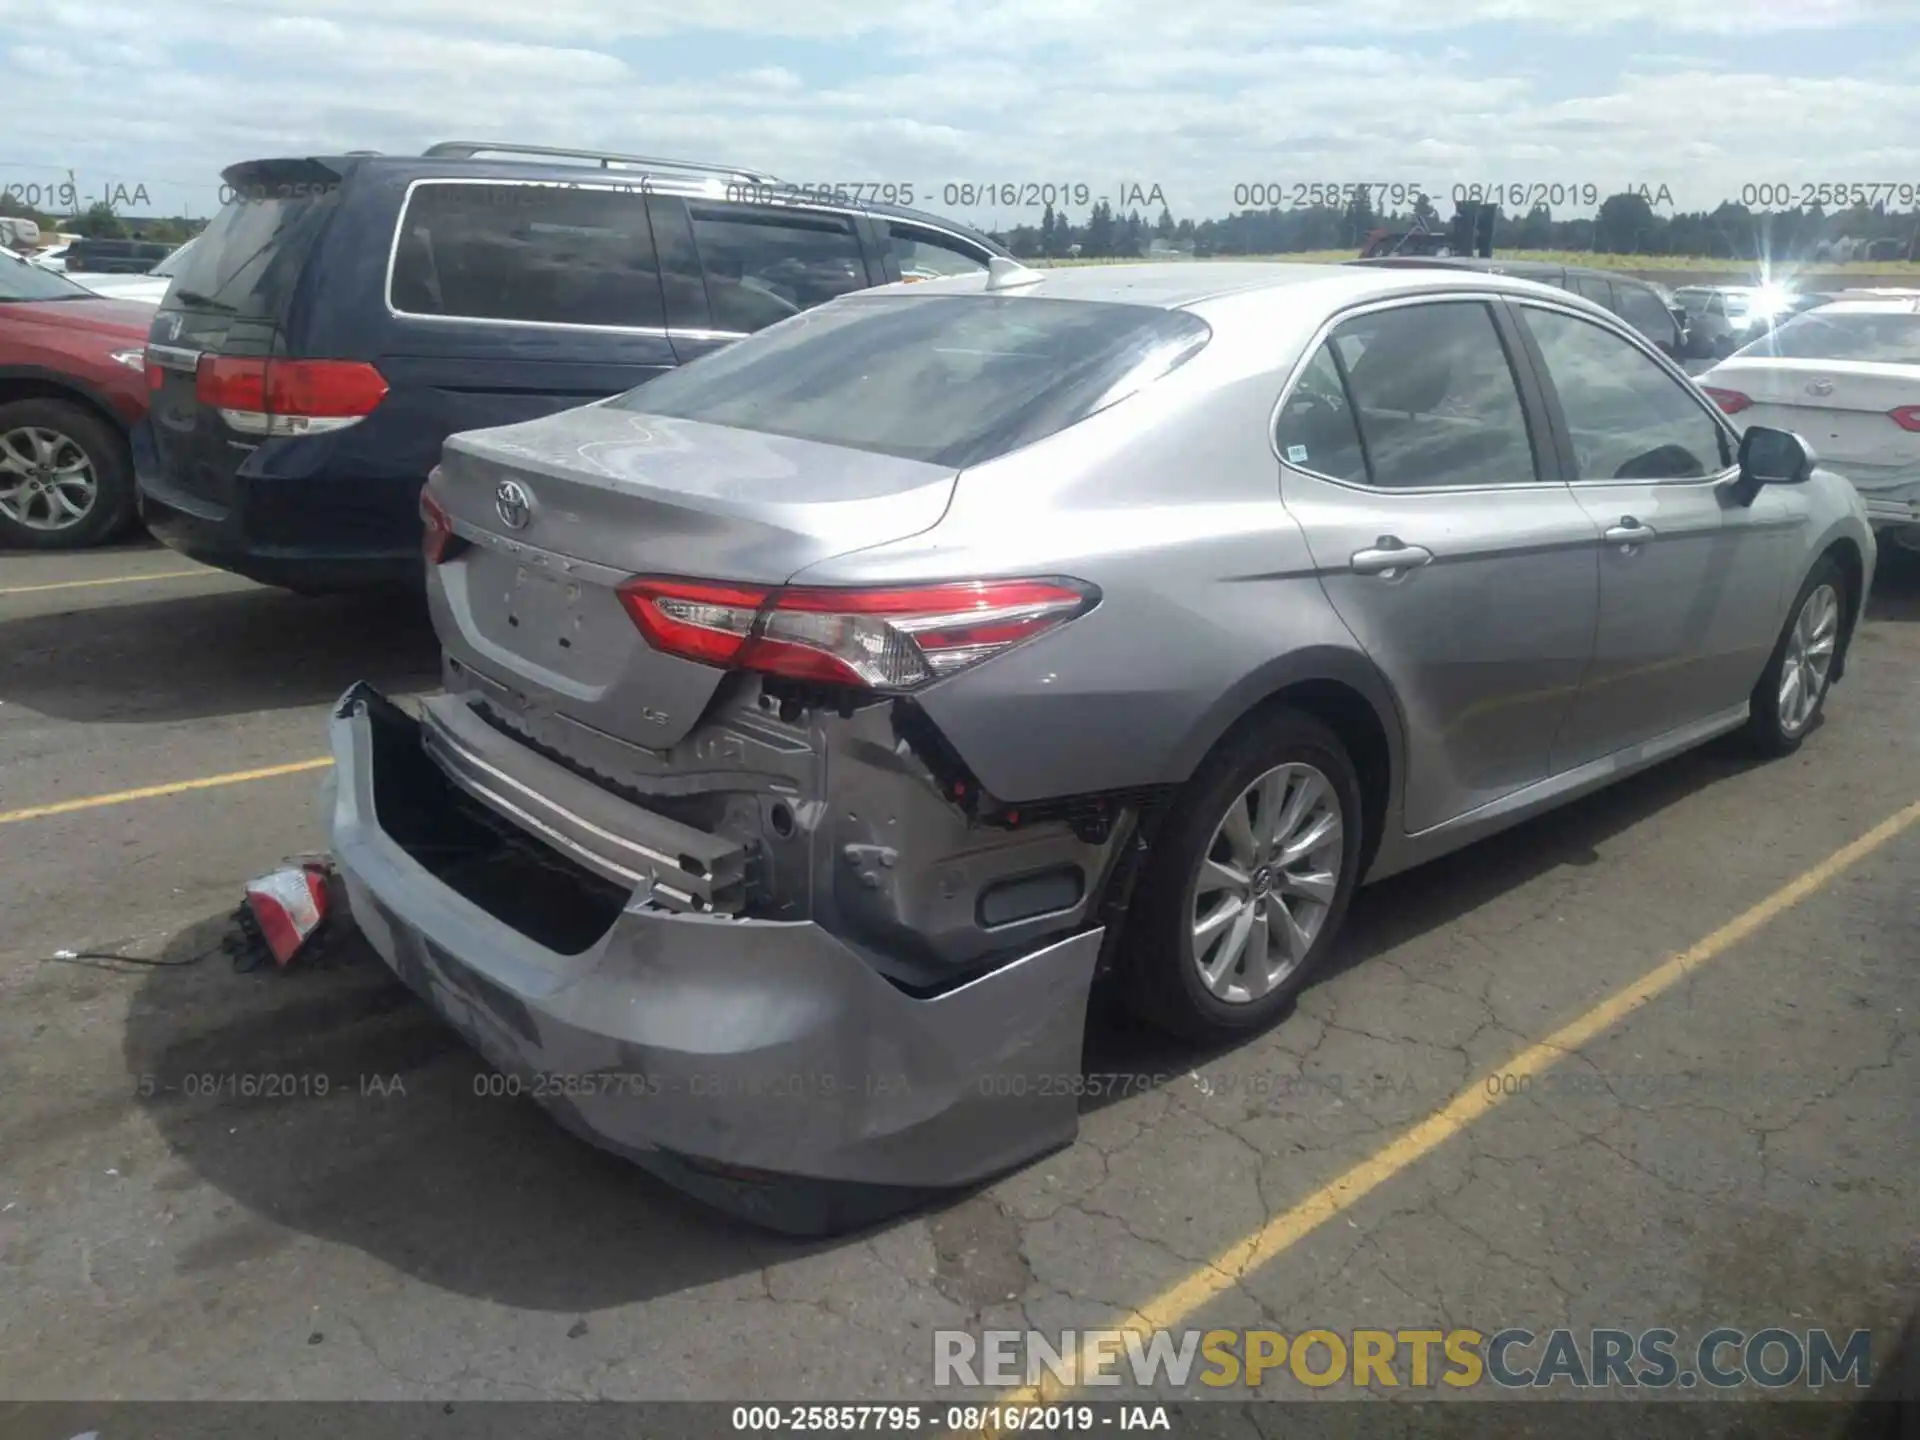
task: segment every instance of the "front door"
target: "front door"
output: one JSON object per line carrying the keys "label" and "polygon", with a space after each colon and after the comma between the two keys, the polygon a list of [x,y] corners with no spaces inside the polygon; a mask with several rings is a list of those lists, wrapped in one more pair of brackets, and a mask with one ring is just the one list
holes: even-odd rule
{"label": "front door", "polygon": [[1552,759],[1558,773],[1730,710],[1745,701],[1776,639],[1778,602],[1798,507],[1775,486],[1764,490],[1750,508],[1735,500],[1732,434],[1702,398],[1626,335],[1581,315],[1527,300],[1513,307],[1538,362],[1576,497],[1601,533],[1599,620],[1592,663]]}
{"label": "front door", "polygon": [[1403,822],[1410,833],[1430,829],[1548,777],[1551,744],[1589,659],[1596,616],[1596,534],[1585,512],[1554,473],[1543,414],[1529,410],[1509,355],[1516,340],[1496,323],[1494,307],[1476,298],[1397,302],[1356,314],[1333,329],[1286,400],[1277,431],[1285,503],[1301,523],[1328,599],[1394,689],[1408,735]]}

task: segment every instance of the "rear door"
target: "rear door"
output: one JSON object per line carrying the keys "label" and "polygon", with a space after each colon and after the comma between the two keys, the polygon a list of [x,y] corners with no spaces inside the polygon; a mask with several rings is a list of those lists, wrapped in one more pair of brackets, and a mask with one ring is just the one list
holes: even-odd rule
{"label": "rear door", "polygon": [[1393,687],[1402,710],[1409,749],[1403,808],[1408,832],[1424,831],[1548,778],[1552,737],[1567,713],[1591,652],[1597,608],[1596,535],[1592,522],[1558,474],[1529,370],[1513,365],[1514,338],[1484,299],[1391,302],[1344,319],[1312,358],[1283,407],[1277,434],[1284,502],[1299,519],[1330,602]]}
{"label": "rear door", "polygon": [[1527,299],[1513,304],[1542,382],[1574,493],[1601,532],[1599,621],[1591,665],[1553,756],[1554,770],[1562,772],[1743,704],[1774,642],[1793,528],[1804,522],[1805,498],[1790,487],[1765,487],[1749,507],[1732,496],[1733,446],[1726,430],[1701,395],[1624,336],[1586,316]]}
{"label": "rear door", "polygon": [[739,204],[706,197],[655,194],[649,201],[668,289],[671,345],[682,364],[839,295],[878,284],[885,278],[860,236],[860,216],[827,206]]}

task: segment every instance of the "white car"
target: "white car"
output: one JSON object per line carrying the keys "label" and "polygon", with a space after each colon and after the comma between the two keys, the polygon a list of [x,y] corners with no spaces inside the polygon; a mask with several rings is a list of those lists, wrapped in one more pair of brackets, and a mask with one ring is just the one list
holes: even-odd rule
{"label": "white car", "polygon": [[87,272],[69,273],[69,277],[93,292],[104,297],[158,306],[164,298],[174,276],[194,242],[190,239],[157,264],[150,271],[140,274],[120,274]]}
{"label": "white car", "polygon": [[1920,548],[1920,291],[1832,302],[1791,318],[1699,376],[1699,383],[1741,429],[1753,424],[1797,432],[1814,447],[1821,463],[1846,476],[1860,493],[1874,528],[1908,548]]}

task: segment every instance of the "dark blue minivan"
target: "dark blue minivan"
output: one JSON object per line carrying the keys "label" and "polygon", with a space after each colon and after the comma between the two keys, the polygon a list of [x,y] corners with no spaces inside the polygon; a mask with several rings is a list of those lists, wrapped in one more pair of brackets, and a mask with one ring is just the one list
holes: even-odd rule
{"label": "dark blue minivan", "polygon": [[450,433],[522,421],[607,397],[838,294],[887,282],[981,271],[1005,250],[984,234],[937,216],[722,166],[539,147],[449,142],[418,156],[351,155],[244,162],[224,171],[226,203],[183,262],[154,318],[146,353],[151,410],[132,438],[142,517],[156,536],[187,556],[271,584],[311,593],[418,581],[421,572],[419,492]]}

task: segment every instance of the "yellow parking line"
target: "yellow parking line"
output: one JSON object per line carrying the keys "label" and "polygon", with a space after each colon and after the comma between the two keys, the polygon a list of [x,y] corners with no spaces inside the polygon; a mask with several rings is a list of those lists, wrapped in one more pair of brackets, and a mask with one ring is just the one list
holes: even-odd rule
{"label": "yellow parking line", "polygon": [[[1682,980],[1826,886],[1846,870],[1920,821],[1920,800],[1896,813],[1691,947],[1603,999],[1598,1004],[1459,1093],[1442,1108],[1405,1131],[1384,1147],[1213,1257],[1197,1269],[1108,1328],[1143,1335],[1180,1324],[1204,1305],[1498,1107],[1517,1087],[1489,1083],[1495,1077],[1534,1077],[1618,1024]],[[1000,1398],[1002,1404],[1052,1403],[1073,1389],[1050,1374],[1040,1383],[1009,1392]],[[1090,1343],[1073,1372],[1083,1377],[1099,1358]]]}
{"label": "yellow parking line", "polygon": [[0,597],[68,589],[145,582],[223,573],[207,569],[196,569],[102,578],[0,588]]}
{"label": "yellow parking line", "polygon": [[143,799],[160,797],[323,769],[333,764],[331,757],[319,757],[296,762],[158,785],[1,812],[0,825],[69,813]]}

